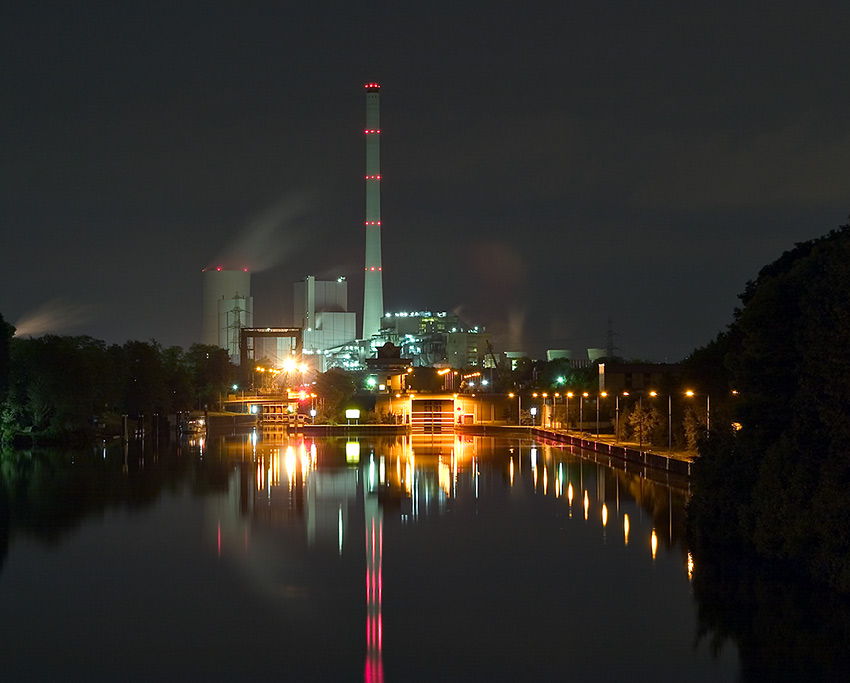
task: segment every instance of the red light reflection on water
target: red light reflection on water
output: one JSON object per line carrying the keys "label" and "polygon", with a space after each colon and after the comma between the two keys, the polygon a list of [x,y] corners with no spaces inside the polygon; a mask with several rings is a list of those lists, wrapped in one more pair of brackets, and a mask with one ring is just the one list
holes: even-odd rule
{"label": "red light reflection on water", "polygon": [[383,683],[382,640],[382,618],[381,611],[382,589],[382,553],[383,519],[378,515],[376,529],[376,517],[371,518],[371,525],[366,542],[366,581],[367,603],[367,622],[366,626],[367,652],[364,675],[364,683]]}

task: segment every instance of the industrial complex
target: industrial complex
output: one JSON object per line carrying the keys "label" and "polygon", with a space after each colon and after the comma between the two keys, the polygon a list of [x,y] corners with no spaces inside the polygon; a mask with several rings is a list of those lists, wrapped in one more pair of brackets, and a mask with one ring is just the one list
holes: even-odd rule
{"label": "industrial complex", "polygon": [[232,362],[248,367],[263,361],[278,370],[294,358],[311,371],[324,372],[335,367],[351,370],[367,369],[379,350],[389,344],[397,357],[405,359],[410,366],[474,368],[494,363],[488,332],[477,326],[469,326],[453,313],[424,311],[387,313],[384,308],[381,244],[380,85],[371,81],[365,87],[366,106],[365,127],[365,243],[363,308],[361,334],[357,333],[356,313],[348,309],[348,282],[344,276],[332,281],[317,280],[312,274],[293,284],[293,319],[275,327],[255,327],[249,269],[231,270],[216,267],[203,270],[203,306],[202,343],[226,348]]}
{"label": "industrial complex", "polygon": [[[553,393],[536,393],[510,377],[521,362],[529,367],[528,353],[520,350],[495,352],[489,333],[482,327],[466,323],[454,312],[420,310],[389,313],[384,308],[381,242],[380,86],[373,82],[366,84],[365,151],[365,234],[363,312],[359,335],[356,313],[349,310],[348,279],[320,280],[309,274],[293,284],[293,313],[290,320],[266,327],[255,325],[250,271],[216,267],[203,270],[203,311],[202,342],[225,349],[231,361],[242,368],[243,382],[224,402],[230,412],[255,414],[266,433],[290,430],[315,421],[325,398],[312,392],[317,375],[336,368],[360,374],[361,387],[371,399],[370,418],[386,426],[408,429],[414,434],[446,434],[459,425],[509,423],[584,429],[590,421],[597,428],[612,429],[611,408],[604,400],[612,389],[624,398],[633,393],[638,399],[652,387],[668,387],[678,373],[678,365],[620,364],[615,356],[610,321],[607,349],[587,349],[587,358],[572,359],[570,350],[547,350],[546,360],[570,369],[589,368],[584,381],[599,382],[594,393],[569,391],[566,377],[550,378]],[[359,420],[359,410],[346,411],[346,419]],[[595,400],[595,410],[584,415],[585,403]]]}

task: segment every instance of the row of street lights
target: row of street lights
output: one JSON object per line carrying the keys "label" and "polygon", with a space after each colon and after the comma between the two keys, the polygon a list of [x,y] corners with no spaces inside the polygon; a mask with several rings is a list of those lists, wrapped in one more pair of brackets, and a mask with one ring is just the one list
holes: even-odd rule
{"label": "row of street lights", "polygon": [[[630,397],[630,391],[623,391],[615,395],[615,443],[619,440],[620,426],[619,422],[620,410],[620,397]],[[666,395],[668,399],[667,423],[668,429],[668,450],[672,450],[672,391]],[[600,401],[608,397],[608,392],[602,391],[595,394],[596,412],[596,437],[599,438],[600,410]],[[585,400],[590,397],[590,392],[584,391],[579,394],[579,418],[578,431],[583,432],[584,423],[583,414],[583,408]],[[569,429],[570,399],[575,398],[578,392],[569,391],[564,393],[566,428]],[[521,424],[522,414],[522,403],[521,394],[512,392],[508,396],[518,398],[518,424]],[[706,431],[710,431],[710,396],[706,393]],[[549,396],[548,392],[533,392],[532,398],[542,398],[544,407]],[[556,399],[562,395],[558,391],[552,395],[552,408],[554,414],[556,407]],[[696,396],[697,392],[689,389],[682,393],[689,398]],[[644,392],[640,392],[637,397],[641,412],[643,408],[642,400]],[[537,412],[536,407],[532,407],[529,412],[532,416],[532,425]],[[646,392],[651,397],[655,398],[659,396],[658,392],[653,390]],[[643,437],[642,429],[638,428],[641,448],[642,447]],[[549,417],[550,425],[554,422],[553,418]]]}
{"label": "row of street lights", "polygon": [[[584,399],[589,398],[590,393],[586,391],[580,394],[579,407],[579,431],[583,431],[583,409]],[[598,438],[599,432],[599,425],[600,399],[608,396],[607,392],[603,391],[597,394],[595,398],[596,404],[596,432]],[[569,428],[569,413],[570,415],[569,405],[570,399],[574,398],[576,394],[571,391],[564,393],[565,405],[565,416],[567,424],[567,428]],[[549,395],[546,391],[541,394],[536,392],[532,394],[532,398],[542,397],[544,406]],[[558,391],[552,395],[552,408],[554,413],[557,405],[556,400],[562,395]],[[554,421],[550,416],[550,423]]]}

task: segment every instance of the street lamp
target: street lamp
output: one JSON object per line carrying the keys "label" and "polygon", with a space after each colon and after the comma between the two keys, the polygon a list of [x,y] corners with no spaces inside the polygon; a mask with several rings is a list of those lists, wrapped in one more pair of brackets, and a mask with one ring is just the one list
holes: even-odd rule
{"label": "street lamp", "polygon": [[597,393],[596,400],[596,438],[599,439],[599,417],[600,401],[600,397],[604,398],[607,397],[607,392]]}
{"label": "street lamp", "polygon": [[643,438],[643,434],[642,429],[644,421],[644,417],[642,405],[642,392],[639,396],[639,419],[638,423],[639,439],[639,449],[642,453]]}
{"label": "street lamp", "polygon": [[[706,393],[706,435],[708,435],[710,431],[710,396]],[[689,397],[693,397],[697,394],[692,390],[688,390],[684,393]],[[733,391],[733,394],[737,394],[737,391]]]}
{"label": "street lamp", "polygon": [[573,392],[567,392],[565,396],[566,398],[566,429],[569,430],[570,428],[570,420],[569,401],[573,396]]}
{"label": "street lamp", "polygon": [[[671,397],[672,395],[668,392],[668,452],[672,450],[672,401]],[[656,391],[651,391],[650,394],[652,397],[656,397],[658,395]]]}
{"label": "street lamp", "polygon": [[584,399],[589,396],[589,392],[583,392],[580,398],[580,414],[579,427],[579,431],[583,433],[583,405]]}
{"label": "street lamp", "polygon": [[556,399],[561,396],[559,392],[555,392],[553,396],[553,403],[552,407],[553,413],[553,424],[561,424],[557,419],[557,410],[556,403],[557,403]]}
{"label": "street lamp", "polygon": [[[619,393],[616,397],[615,402],[616,425],[615,426],[615,443],[618,443],[619,437],[619,420],[620,416],[619,401],[620,396]],[[623,391],[622,394],[625,397],[629,396],[629,391]]]}
{"label": "street lamp", "polygon": [[[518,423],[517,421],[518,426],[521,426],[521,396],[519,392],[517,392],[516,396],[518,400]],[[512,392],[508,394],[510,398],[514,398],[514,393]]]}

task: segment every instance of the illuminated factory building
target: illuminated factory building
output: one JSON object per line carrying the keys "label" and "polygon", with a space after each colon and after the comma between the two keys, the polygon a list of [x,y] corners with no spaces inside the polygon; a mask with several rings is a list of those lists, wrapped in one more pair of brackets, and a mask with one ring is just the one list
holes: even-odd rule
{"label": "illuminated factory building", "polygon": [[356,326],[355,313],[348,311],[347,282],[343,276],[333,281],[317,281],[314,276],[307,276],[303,281],[294,284],[294,325],[299,326],[303,329],[303,351],[306,361],[316,370],[322,372],[329,368],[324,355],[356,341]]}

